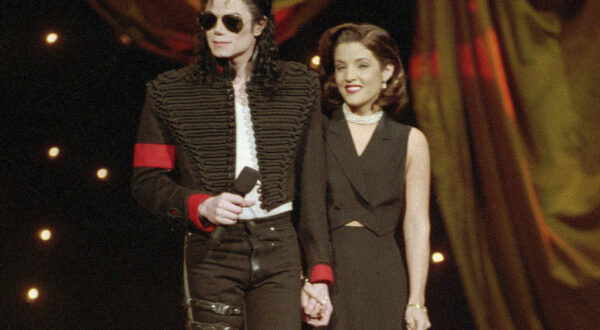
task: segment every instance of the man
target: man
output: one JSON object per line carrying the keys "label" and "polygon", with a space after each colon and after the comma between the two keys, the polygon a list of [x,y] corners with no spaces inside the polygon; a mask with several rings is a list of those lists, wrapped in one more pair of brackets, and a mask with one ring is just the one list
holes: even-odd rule
{"label": "man", "polygon": [[[199,62],[182,69],[164,73],[147,85],[147,95],[140,122],[134,156],[133,195],[142,206],[154,212],[184,223],[188,226],[184,250],[184,287],[188,309],[188,328],[197,329],[300,329],[301,260],[298,238],[302,244],[313,295],[302,299],[311,301],[311,314],[319,301],[323,313],[307,320],[312,325],[326,325],[331,313],[327,288],[333,279],[330,264],[329,240],[325,207],[325,176],[318,78],[302,64],[278,61],[270,2],[263,0],[210,0],[203,4],[204,12],[199,16]],[[244,166],[259,171],[259,179],[249,192],[236,191],[236,183]],[[290,213],[299,207],[298,236],[292,222]]]}

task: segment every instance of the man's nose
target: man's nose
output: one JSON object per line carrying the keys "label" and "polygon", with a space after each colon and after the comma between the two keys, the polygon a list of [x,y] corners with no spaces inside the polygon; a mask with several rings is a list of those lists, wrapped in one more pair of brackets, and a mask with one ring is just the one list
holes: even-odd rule
{"label": "man's nose", "polygon": [[217,21],[214,28],[215,31],[214,32],[218,34],[224,34],[226,29],[221,18],[217,18]]}

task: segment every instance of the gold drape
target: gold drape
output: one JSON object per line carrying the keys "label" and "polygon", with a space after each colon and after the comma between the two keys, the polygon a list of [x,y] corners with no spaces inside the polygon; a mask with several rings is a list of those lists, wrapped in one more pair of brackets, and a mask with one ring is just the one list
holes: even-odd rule
{"label": "gold drape", "polygon": [[600,324],[600,24],[600,1],[456,0],[452,1],[422,0],[418,2],[418,16],[414,50],[409,64],[417,120],[430,142],[434,180],[442,214],[474,319],[480,329],[596,329]]}

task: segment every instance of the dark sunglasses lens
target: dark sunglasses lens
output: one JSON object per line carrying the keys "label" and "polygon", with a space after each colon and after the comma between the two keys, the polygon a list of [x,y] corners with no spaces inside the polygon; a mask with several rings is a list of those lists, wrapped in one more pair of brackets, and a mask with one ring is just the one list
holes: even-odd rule
{"label": "dark sunglasses lens", "polygon": [[228,30],[234,33],[238,33],[242,30],[243,26],[243,22],[241,18],[237,16],[231,15],[224,15],[222,19],[223,23]]}
{"label": "dark sunglasses lens", "polygon": [[217,21],[217,17],[213,14],[208,13],[210,14],[201,14],[199,17],[199,24],[202,29],[207,31],[211,29],[215,26]]}

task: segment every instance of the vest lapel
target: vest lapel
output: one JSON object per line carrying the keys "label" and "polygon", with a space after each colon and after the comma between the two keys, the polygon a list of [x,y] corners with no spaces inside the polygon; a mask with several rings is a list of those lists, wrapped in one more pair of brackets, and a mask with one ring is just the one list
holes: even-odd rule
{"label": "vest lapel", "polygon": [[393,150],[390,145],[391,138],[389,129],[387,128],[389,119],[385,113],[377,126],[366,148],[361,157],[364,165],[366,168],[373,169],[377,168],[377,164],[381,163],[384,159],[389,158],[389,153]]}
{"label": "vest lapel", "polygon": [[399,184],[397,180],[403,176],[399,167],[395,173],[395,166],[389,167],[391,159],[396,159],[393,154],[396,149],[392,142],[391,132],[389,126],[390,119],[385,113],[373,134],[367,147],[361,157],[361,164],[368,179],[366,186],[369,192],[369,201],[372,206],[376,206],[389,196],[388,190]]}
{"label": "vest lapel", "polygon": [[361,196],[366,201],[370,203],[369,192],[366,181],[364,177],[362,168],[360,164],[360,160],[356,152],[349,129],[341,111],[335,111],[329,123],[326,137],[328,149],[334,156],[338,164],[351,184]]}

